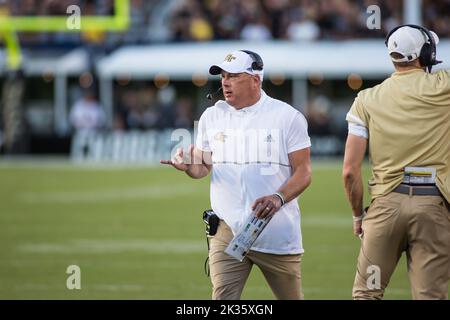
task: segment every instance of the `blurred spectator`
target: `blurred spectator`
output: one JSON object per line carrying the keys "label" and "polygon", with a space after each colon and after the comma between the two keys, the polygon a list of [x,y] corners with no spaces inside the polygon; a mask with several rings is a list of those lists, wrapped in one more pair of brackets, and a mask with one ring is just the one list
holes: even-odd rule
{"label": "blurred spectator", "polygon": [[157,115],[154,109],[149,106],[145,107],[139,104],[137,105],[132,105],[130,109],[126,119],[129,129],[134,130],[145,130],[153,128],[156,124],[157,120]]}
{"label": "blurred spectator", "polygon": [[157,1],[131,0],[130,3],[130,24],[129,29],[122,34],[121,41],[125,43],[142,43],[146,42],[148,35],[148,28],[150,17],[150,10],[154,7],[147,2],[153,3]]}
{"label": "blurred spectator", "polygon": [[120,130],[130,130],[130,124],[128,120],[128,116],[132,110],[133,106],[137,105],[138,101],[137,95],[131,90],[124,90],[119,96],[119,102],[118,106],[117,111],[114,118],[114,128]]}
{"label": "blurred spectator", "polygon": [[184,97],[177,100],[175,88],[170,85],[157,91],[153,87],[137,89],[128,89],[120,93],[118,97],[119,103],[115,115],[114,128],[118,130],[145,130],[154,129],[161,130],[169,128],[193,128],[195,112],[193,100],[187,97]]}
{"label": "blurred spectator", "polygon": [[215,39],[220,40],[238,39],[240,34],[240,30],[242,26],[243,14],[241,3],[237,0],[232,0],[228,1],[217,1],[215,6],[211,6],[212,11],[209,14],[213,22],[213,26],[215,33]]}
{"label": "blurred spectator", "polygon": [[272,35],[269,29],[265,23],[265,18],[261,15],[256,14],[250,17],[247,22],[244,26],[239,37],[244,40],[257,41],[269,40],[272,39]]}
{"label": "blurred spectator", "polygon": [[201,12],[197,11],[192,16],[189,26],[189,33],[191,39],[195,41],[207,41],[212,40],[214,35],[212,27],[209,23],[205,17]]}
{"label": "blurred spectator", "polygon": [[329,114],[330,108],[330,102],[327,97],[320,95],[312,100],[308,105],[305,116],[308,122],[308,131],[310,135],[330,135],[330,118]]}
{"label": "blurred spectator", "polygon": [[[99,31],[95,31],[91,30],[82,33],[82,40],[85,42],[95,44],[100,44],[104,42],[105,38],[105,32]],[[97,15],[97,9],[95,5],[95,3],[89,3],[88,1],[84,7],[83,14],[89,16],[93,16]]]}
{"label": "blurred spectator", "polygon": [[122,130],[145,130],[158,128],[158,123],[160,116],[160,109],[155,97],[155,89],[151,87],[146,87],[136,90],[127,90],[122,93],[119,98],[119,103],[117,111],[115,115],[115,128]]}
{"label": "blurred spectator", "polygon": [[159,90],[157,95],[158,105],[158,117],[157,128],[159,129],[174,128],[175,126],[174,112],[176,101],[176,92],[174,86],[168,86]]}
{"label": "blurred spectator", "polygon": [[183,128],[190,129],[193,127],[194,121],[194,107],[193,102],[190,98],[185,97],[178,100],[176,105],[175,114],[175,119],[174,124],[175,128]]}
{"label": "blurred spectator", "polygon": [[450,17],[450,0],[433,0],[435,1],[427,0],[422,0],[423,16],[424,26],[436,32],[439,37],[450,37],[450,23],[449,25]]}
{"label": "blurred spectator", "polygon": [[318,39],[320,36],[320,28],[315,20],[312,16],[308,16],[298,11],[296,15],[292,14],[292,19],[287,29],[287,38],[291,40],[300,41],[310,41]]}
{"label": "blurred spectator", "polygon": [[104,111],[102,107],[97,100],[94,89],[87,89],[83,92],[83,96],[77,101],[75,103],[71,109],[69,117],[71,125],[75,131],[94,131],[100,129],[104,127],[106,118]]}
{"label": "blurred spectator", "polygon": [[190,11],[183,7],[180,7],[178,10],[174,12],[171,18],[171,24],[170,26],[172,34],[172,40],[177,41],[189,40],[189,35]]}
{"label": "blurred spectator", "polygon": [[290,6],[290,0],[263,0],[262,3],[263,7],[267,13],[270,18],[271,16],[271,21],[270,25],[273,38],[279,39],[285,34],[284,30],[283,17],[287,12]]}
{"label": "blurred spectator", "polygon": [[214,36],[213,28],[205,14],[205,9],[201,7],[200,3],[195,0],[185,0],[177,7],[172,14],[172,22],[171,27],[174,41],[203,41],[212,40]]}
{"label": "blurred spectator", "polygon": [[128,114],[127,121],[130,128],[131,129],[146,130],[154,128],[157,126],[158,116],[158,112],[157,105],[155,99],[155,90],[152,88],[146,87],[148,88],[143,88],[138,91],[138,103],[134,105],[131,105],[131,109]]}

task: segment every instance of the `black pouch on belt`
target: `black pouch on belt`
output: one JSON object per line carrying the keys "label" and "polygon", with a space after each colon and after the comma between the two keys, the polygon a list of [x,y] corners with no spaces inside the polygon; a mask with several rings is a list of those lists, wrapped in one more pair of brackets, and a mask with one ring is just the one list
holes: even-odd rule
{"label": "black pouch on belt", "polygon": [[[216,234],[220,221],[219,217],[215,214],[213,210],[209,209],[210,210],[205,210],[203,213],[203,221],[205,222],[206,228],[206,238],[208,251],[209,253],[209,243],[208,236],[213,236]],[[205,274],[209,277],[210,273],[209,266],[208,260],[209,262],[209,257],[207,257],[205,261],[204,266]]]}
{"label": "black pouch on belt", "polygon": [[209,209],[210,210],[205,210],[203,213],[203,221],[205,222],[206,226],[206,235],[208,236],[212,236],[216,234],[220,220],[218,216],[215,214],[213,210]]}

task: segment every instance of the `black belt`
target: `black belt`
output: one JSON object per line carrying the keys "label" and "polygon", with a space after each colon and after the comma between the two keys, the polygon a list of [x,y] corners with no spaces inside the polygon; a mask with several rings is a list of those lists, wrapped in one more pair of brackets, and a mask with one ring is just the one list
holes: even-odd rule
{"label": "black belt", "polygon": [[414,195],[418,195],[418,196],[422,195],[441,196],[441,192],[439,190],[436,186],[416,186],[400,184],[400,185],[393,190],[393,192],[404,194],[407,194],[412,196]]}

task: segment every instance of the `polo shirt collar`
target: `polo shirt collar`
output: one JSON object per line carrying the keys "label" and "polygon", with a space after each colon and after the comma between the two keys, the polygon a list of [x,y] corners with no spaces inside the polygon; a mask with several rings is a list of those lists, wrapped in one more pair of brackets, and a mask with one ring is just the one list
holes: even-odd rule
{"label": "polo shirt collar", "polygon": [[259,110],[263,104],[266,98],[267,98],[267,94],[261,89],[261,94],[260,98],[256,103],[252,105],[238,110],[230,105],[228,105],[231,112],[240,113],[244,114],[245,113],[253,113]]}

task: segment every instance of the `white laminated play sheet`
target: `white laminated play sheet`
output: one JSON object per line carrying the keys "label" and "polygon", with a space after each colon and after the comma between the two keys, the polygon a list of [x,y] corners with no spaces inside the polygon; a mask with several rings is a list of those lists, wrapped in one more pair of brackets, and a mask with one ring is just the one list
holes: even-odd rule
{"label": "white laminated play sheet", "polygon": [[258,219],[253,212],[242,226],[242,227],[232,240],[224,252],[240,261],[243,260],[253,244],[272,218],[272,216],[262,219]]}
{"label": "white laminated play sheet", "polygon": [[432,167],[406,167],[404,170],[404,176],[403,183],[412,184],[435,184],[436,176],[436,169]]}

